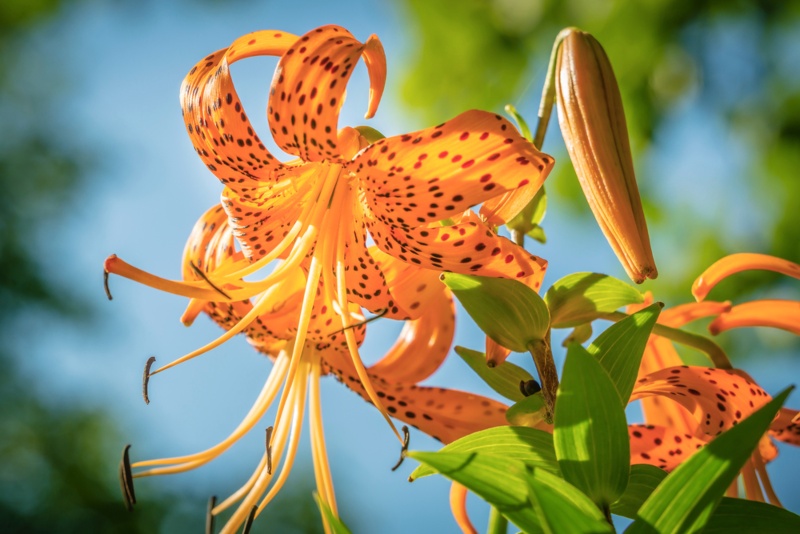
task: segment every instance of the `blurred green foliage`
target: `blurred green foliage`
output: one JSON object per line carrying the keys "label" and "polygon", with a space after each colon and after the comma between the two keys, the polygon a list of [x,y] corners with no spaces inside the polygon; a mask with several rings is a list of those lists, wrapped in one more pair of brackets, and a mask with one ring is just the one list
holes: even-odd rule
{"label": "blurred green foliage", "polygon": [[[800,46],[800,3],[777,0],[650,0],[642,2],[581,0],[402,0],[416,47],[407,69],[403,89],[404,100],[430,123],[441,122],[470,107],[499,110],[507,103],[537,107],[552,42],[561,28],[574,25],[595,35],[607,51],[619,81],[651,234],[670,233],[681,246],[681,257],[658,257],[661,278],[646,287],[657,290],[660,298],[672,296],[685,302],[692,279],[721,255],[742,251],[765,252],[800,262],[800,181],[795,177],[800,164],[800,77],[797,69]],[[736,234],[710,222],[736,220],[735,214],[688,213],[680,198],[655,198],[657,187],[647,179],[686,179],[659,168],[659,177],[646,176],[644,171],[652,161],[681,161],[683,153],[664,154],[664,133],[667,120],[690,106],[702,108],[709,116],[696,117],[698,121],[720,121],[736,154],[712,156],[745,161],[739,172],[748,189],[743,193],[752,205],[746,207],[764,213],[769,227],[747,229]],[[565,152],[561,146],[554,112],[544,149],[556,153],[558,162],[548,192],[569,200],[576,213],[589,214]],[[772,290],[780,279],[770,274],[755,273],[738,278],[711,296],[735,298],[757,289]],[[702,180],[703,168],[689,180]]]}

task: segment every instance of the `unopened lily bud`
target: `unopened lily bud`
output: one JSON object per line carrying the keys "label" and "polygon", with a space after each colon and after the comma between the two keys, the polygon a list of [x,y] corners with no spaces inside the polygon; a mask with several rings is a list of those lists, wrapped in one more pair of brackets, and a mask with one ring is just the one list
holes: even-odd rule
{"label": "unopened lily bud", "polygon": [[656,278],[657,272],[650,245],[648,232],[634,173],[626,124],[621,97],[611,65],[600,43],[589,34],[576,30],[568,30],[562,41],[556,68],[556,87],[559,122],[564,140],[585,196],[600,227],[631,279],[639,284],[647,278]]}

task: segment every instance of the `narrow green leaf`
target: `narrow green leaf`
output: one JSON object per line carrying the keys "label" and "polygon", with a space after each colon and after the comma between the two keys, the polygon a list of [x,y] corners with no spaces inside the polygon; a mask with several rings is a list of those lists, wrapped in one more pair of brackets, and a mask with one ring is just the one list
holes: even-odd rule
{"label": "narrow green leaf", "polygon": [[663,303],[656,303],[612,325],[595,339],[587,349],[600,363],[611,378],[615,385],[622,403],[626,405],[633,389],[646,345],[651,332],[663,307]]}
{"label": "narrow green leaf", "polygon": [[531,374],[522,368],[507,361],[494,367],[489,367],[486,362],[486,357],[484,353],[456,345],[455,351],[493,390],[512,401],[519,401],[525,398],[520,389],[520,382],[534,379]]}
{"label": "narrow green leaf", "polygon": [[588,322],[576,326],[573,330],[564,340],[561,345],[565,348],[574,343],[578,344],[582,344],[590,339],[593,333],[592,322]]}
{"label": "narrow green leaf", "polygon": [[[560,472],[553,445],[553,438],[551,434],[537,429],[522,427],[510,427],[504,426],[491,428],[470,434],[443,447],[439,452],[478,452],[482,455],[513,458],[530,465],[548,470],[556,474]],[[422,465],[414,470],[409,477],[410,481],[436,473],[432,468]]]}
{"label": "narrow green leaf", "polygon": [[545,410],[545,403],[542,392],[529,396],[509,407],[506,413],[506,419],[511,425],[533,427],[545,419],[546,415]]}
{"label": "narrow green leaf", "polygon": [[599,313],[613,312],[623,306],[630,304],[643,302],[643,296],[637,289],[622,281],[606,275],[595,273],[574,273],[559,280],[546,292],[544,300],[550,311],[552,328],[559,328],[573,327],[596,319]]}
{"label": "narrow green leaf", "polygon": [[655,489],[667,476],[666,472],[654,466],[647,464],[633,464],[631,468],[629,480],[624,493],[611,506],[612,513],[633,519],[635,519],[637,513],[641,506]]}
{"label": "narrow green leaf", "polygon": [[320,498],[318,493],[314,492],[313,496],[319,508],[324,520],[328,525],[333,534],[351,534],[351,532],[341,519],[334,515],[330,507]]}
{"label": "narrow green leaf", "polygon": [[719,505],[711,516],[703,529],[703,534],[762,534],[766,532],[773,534],[795,534],[800,532],[800,516],[782,508],[765,503],[735,498],[723,497]]}
{"label": "narrow green leaf", "polygon": [[734,427],[718,436],[706,446],[691,456],[665,479],[641,507],[636,520],[627,531],[631,533],[672,532],[693,532],[701,530],[708,521],[726,490],[735,479],[792,389],[788,388],[770,402]]}
{"label": "narrow green leaf", "polygon": [[526,464],[512,456],[497,457],[473,452],[429,452],[409,451],[407,455],[448,478],[461,484],[485,500],[511,521],[525,532],[536,534],[545,532],[540,526],[538,518],[528,500],[528,484],[526,480]]}
{"label": "narrow green leaf", "polygon": [[609,533],[613,531],[601,512],[587,496],[578,489],[559,477],[540,469],[529,468],[527,480],[529,485],[529,493],[530,501],[544,531],[550,533],[566,534],[603,533]]}
{"label": "narrow green leaf", "polygon": [[584,492],[603,510],[621,496],[628,482],[630,459],[630,446],[624,409],[614,384],[599,362],[579,345],[572,345],[568,351],[557,399],[555,414],[554,445],[559,465],[566,480]]}
{"label": "narrow green leaf", "polygon": [[538,242],[542,244],[547,244],[547,239],[546,234],[542,226],[534,225],[532,229],[525,234]]}
{"label": "narrow green leaf", "polygon": [[517,352],[524,352],[531,343],[542,340],[549,328],[549,312],[542,298],[534,291],[519,281],[499,278],[482,277],[452,273],[443,273],[440,278],[452,291],[475,322],[488,336],[501,345]]}

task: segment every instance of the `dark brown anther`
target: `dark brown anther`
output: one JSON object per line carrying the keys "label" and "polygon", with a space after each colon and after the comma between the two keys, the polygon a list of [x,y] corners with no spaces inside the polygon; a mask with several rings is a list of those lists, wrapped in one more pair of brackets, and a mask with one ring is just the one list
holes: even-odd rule
{"label": "dark brown anther", "polygon": [[149,405],[150,402],[148,394],[148,388],[150,376],[150,370],[153,364],[156,360],[156,356],[151,356],[147,360],[143,375],[143,388],[142,392],[145,403]]}
{"label": "dark brown anther", "polygon": [[404,425],[402,428],[403,435],[404,435],[400,458],[394,467],[392,467],[392,471],[397,470],[403,462],[405,458],[406,453],[409,447],[410,435],[408,427]]}
{"label": "dark brown anther", "polygon": [[258,508],[255,504],[251,510],[246,521],[245,521],[243,529],[241,534],[249,534]]}
{"label": "dark brown anther", "polygon": [[128,511],[132,511],[133,507],[136,502],[129,456],[130,443],[124,447],[122,457],[119,468],[119,474],[122,492],[125,502],[126,507]]}
{"label": "dark brown anther", "polygon": [[195,273],[203,279],[208,285],[227,299],[232,300],[230,296],[212,282],[203,271],[192,262],[189,263]]}
{"label": "dark brown anther", "polygon": [[266,443],[267,465],[267,470],[268,474],[272,475],[272,448],[271,441],[273,430],[273,426],[271,426],[266,429]]}
{"label": "dark brown anther", "polygon": [[110,291],[109,284],[109,271],[104,269],[104,287],[108,300],[113,300],[113,297]]}
{"label": "dark brown anther", "polygon": [[526,397],[530,396],[537,393],[541,391],[541,386],[536,380],[532,379],[527,381],[521,380],[520,383],[520,390],[522,394]]}
{"label": "dark brown anther", "polygon": [[329,335],[329,337],[334,336],[347,330],[360,327],[376,320],[382,317],[388,313],[389,309],[384,309],[375,315],[360,322],[352,324],[348,326],[336,331]]}
{"label": "dark brown anther", "polygon": [[213,514],[213,510],[216,504],[216,496],[210,496],[207,506],[206,524],[205,529],[205,534],[214,534],[214,521],[215,517]]}

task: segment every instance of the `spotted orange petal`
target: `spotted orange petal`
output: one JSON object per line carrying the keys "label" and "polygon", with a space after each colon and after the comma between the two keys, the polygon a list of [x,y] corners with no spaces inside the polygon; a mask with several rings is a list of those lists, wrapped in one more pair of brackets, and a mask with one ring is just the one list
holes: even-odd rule
{"label": "spotted orange petal", "polygon": [[796,278],[800,278],[800,265],[784,259],[764,254],[748,253],[736,253],[722,258],[705,270],[695,281],[692,287],[692,293],[698,301],[703,300],[715,285],[724,279],[736,273],[748,270],[767,270],[781,273]]}
{"label": "spotted orange petal", "polygon": [[743,375],[744,373],[720,369],[691,366],[682,366],[663,369],[638,380],[630,400],[656,395],[660,395],[679,403],[690,412],[698,424],[698,431],[710,435],[716,435],[732,427],[769,401],[771,397],[756,384]]}
{"label": "spotted orange petal", "polygon": [[434,270],[495,277],[503,277],[523,280],[534,276],[528,285],[538,291],[547,266],[546,260],[530,254],[509,240],[494,233],[474,212],[467,209],[456,224],[449,226],[434,226],[404,230],[390,227],[377,220],[368,221],[370,232],[378,246],[385,252],[403,261]]}
{"label": "spotted orange petal", "polygon": [[715,335],[730,329],[746,327],[770,327],[785,330],[800,336],[800,301],[766,299],[743,303],[732,307],[727,313],[723,313],[709,325],[709,331]]}
{"label": "spotted orange petal", "polygon": [[387,382],[413,384],[426,379],[441,366],[449,351],[454,336],[455,312],[453,301],[445,287],[436,280],[436,286],[439,290],[423,307],[422,313],[417,319],[406,322],[396,342],[385,356],[369,368],[370,373],[384,378]]}
{"label": "spotted orange petal", "polygon": [[628,426],[631,448],[631,464],[650,464],[670,472],[678,466],[697,450],[704,446],[705,442],[689,433],[670,427],[655,425],[634,424]]}
{"label": "spotted orange petal", "polygon": [[290,46],[279,62],[271,88],[268,109],[269,124],[275,141],[282,150],[295,155],[306,161],[341,160],[341,153],[337,138],[339,112],[344,98],[346,85],[359,58],[363,55],[370,77],[370,101],[367,116],[371,117],[376,110],[382,94],[386,76],[385,55],[379,40],[373,34],[365,44],[360,42],[347,30],[339,26],[327,25],[308,32]]}
{"label": "spotted orange petal", "polygon": [[540,187],[553,165],[553,159],[539,151],[519,134],[510,123],[498,115],[472,109],[438,126],[409,134],[379,140],[360,153],[349,166],[357,175],[370,211],[379,219],[390,226],[415,227],[455,216],[467,209],[484,201],[520,187],[528,187],[535,192]]}
{"label": "spotted orange petal", "polygon": [[206,57],[194,66],[184,80],[181,88],[180,97],[184,121],[194,148],[208,168],[225,184],[243,195],[261,183],[270,181],[271,173],[280,167],[280,163],[265,147],[256,134],[245,114],[233,84],[228,65],[242,59],[258,55],[280,56],[297,40],[297,36],[284,32],[267,30],[248,34],[234,41],[229,48],[220,50]]}
{"label": "spotted orange petal", "polygon": [[800,411],[788,408],[782,408],[779,413],[777,418],[773,422],[770,427],[770,433],[774,438],[786,443],[789,443],[796,446],[800,446]]}

